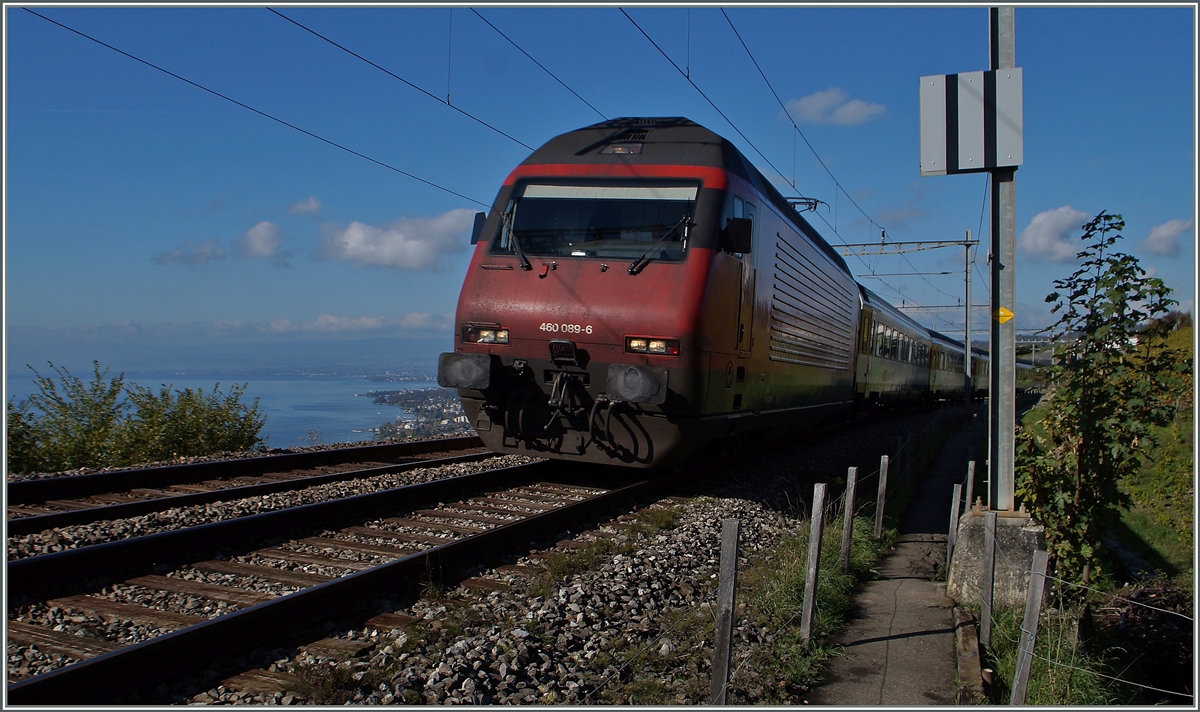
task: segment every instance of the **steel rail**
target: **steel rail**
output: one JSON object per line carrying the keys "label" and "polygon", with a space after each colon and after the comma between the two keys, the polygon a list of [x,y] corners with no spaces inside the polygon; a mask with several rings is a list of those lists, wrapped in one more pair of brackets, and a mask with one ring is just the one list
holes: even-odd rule
{"label": "steel rail", "polygon": [[499,456],[491,451],[465,455],[319,475],[258,484],[237,486],[209,491],[135,501],[12,519],[7,521],[7,532],[9,536],[29,534],[59,527],[91,523],[96,521],[126,518],[168,509],[258,496],[336,482],[402,472],[425,467],[437,467],[451,464],[471,462]]}
{"label": "steel rail", "polygon": [[217,477],[253,476],[266,473],[425,454],[431,452],[451,451],[484,446],[477,436],[461,437],[356,447],[184,464],[150,468],[121,470],[69,476],[8,482],[5,487],[7,504],[24,504],[126,490],[142,487],[159,487],[196,482]]}
{"label": "steel rail", "polygon": [[[106,702],[117,693],[150,687],[179,676],[222,655],[233,654],[259,646],[279,637],[281,631],[326,619],[332,611],[345,611],[347,601],[386,597],[421,576],[477,561],[484,556],[565,524],[578,523],[583,511],[615,506],[645,492],[656,481],[644,479],[575,504],[570,504],[492,529],[282,597],[10,685],[7,689],[7,704],[94,704]],[[527,475],[546,468],[548,463],[519,467]]]}
{"label": "steel rail", "polygon": [[6,585],[10,603],[15,596],[60,588],[66,584],[159,564],[176,563],[226,547],[244,547],[247,541],[284,535],[346,518],[361,518],[390,507],[413,507],[422,502],[453,497],[486,487],[506,487],[530,477],[546,468],[546,461],[533,464],[502,468],[322,502],[203,524],[185,528],[8,561],[6,565]]}

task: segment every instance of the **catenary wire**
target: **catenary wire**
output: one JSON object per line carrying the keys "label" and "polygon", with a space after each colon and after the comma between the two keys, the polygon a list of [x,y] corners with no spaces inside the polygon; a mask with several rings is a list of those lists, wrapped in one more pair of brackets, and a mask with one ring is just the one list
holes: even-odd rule
{"label": "catenary wire", "polygon": [[[725,10],[721,7],[721,12],[743,48],[764,81],[796,132],[804,141],[821,166],[834,182],[836,188],[849,199],[852,205],[867,219],[869,223],[883,230],[884,228],[867,214],[844,188],[821,158],[807,138],[798,126],[768,78]],[[936,291],[948,297],[954,298],[922,275],[918,275],[928,285]],[[901,253],[906,263],[916,271],[909,258]],[[841,237],[837,230],[831,226],[835,234]],[[874,270],[869,268],[872,275],[876,276]],[[897,293],[901,293],[898,288],[893,288]],[[864,265],[868,264],[860,257]]]}
{"label": "catenary wire", "polygon": [[870,223],[881,229],[884,229],[865,212],[841,185],[792,118],[791,113],[786,107],[773,87],[747,45],[723,8],[720,9],[722,13],[739,41],[771,92],[787,116],[795,131],[799,134],[822,167],[834,182],[835,186],[841,191]]}
{"label": "catenary wire", "polygon": [[[833,181],[837,192],[844,194],[855,208],[866,218],[869,224],[873,225],[881,230],[886,230],[867,213],[863,209],[845,189],[834,175],[798,126],[763,70],[727,13],[721,7],[721,12],[736,37],[777,102],[792,125],[794,130],[804,141],[813,155],[821,166]],[[858,256],[859,261],[865,266],[872,276],[877,276],[873,267],[868,264],[862,257]],[[923,276],[922,280],[932,288],[946,296],[950,296]],[[845,242],[837,228],[825,221],[836,235]],[[902,254],[906,262],[916,271],[910,260]],[[898,294],[903,294],[898,288],[888,284]],[[796,188],[794,179],[791,187]],[[781,174],[776,168],[776,172]]]}
{"label": "catenary wire", "polygon": [[484,17],[474,8],[470,8],[474,14],[531,61],[544,71],[568,91],[596,113],[606,120],[610,117],[601,112],[547,68],[492,23]]}
{"label": "catenary wire", "polygon": [[[978,233],[980,240],[982,235],[982,227],[987,206],[990,194],[990,181],[991,177],[988,173],[985,182],[983,198],[981,208]],[[984,276],[979,267],[977,260],[972,260],[973,266],[981,281],[984,286],[985,291],[990,295],[990,282]],[[990,249],[988,253],[990,256]]]}
{"label": "catenary wire", "polygon": [[264,9],[287,21],[375,68],[410,87],[424,94],[440,104],[446,106],[483,126],[531,151],[536,149],[494,126],[484,121],[460,108],[449,103],[449,92],[445,101],[424,89],[342,45],[332,39],[281,13],[273,8],[268,7]]}
{"label": "catenary wire", "polygon": [[738,134],[779,176],[784,175],[746,136],[732,121],[690,78],[645,31],[623,8],[617,8],[655,48],[705,100]]}
{"label": "catenary wire", "polygon": [[22,8],[33,15],[124,56],[206,92],[329,145],[427,185],[489,209],[488,204],[455,191],[354,150],[227,96],[122,50],[28,8]]}

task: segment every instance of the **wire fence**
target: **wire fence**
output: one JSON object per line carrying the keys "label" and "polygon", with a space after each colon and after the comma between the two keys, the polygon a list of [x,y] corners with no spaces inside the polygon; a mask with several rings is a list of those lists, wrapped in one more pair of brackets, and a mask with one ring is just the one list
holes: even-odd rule
{"label": "wire fence", "polygon": [[[1122,602],[1130,606],[1134,606],[1177,617],[1194,625],[1194,618],[1178,611],[1148,604],[1129,597],[1101,590],[1034,570],[1031,565],[1017,561],[1015,553],[1006,549],[995,539],[995,556],[1011,570],[1027,577],[1041,576],[1060,585],[1057,594],[1059,601],[1058,610],[1065,610],[1065,591],[1069,589],[1088,591],[1107,597],[1110,603]],[[1024,654],[1043,661],[1053,667],[1086,673],[1113,682],[1183,698],[1195,699],[1193,692],[1166,689],[1071,664],[1036,653],[1033,648],[1036,644],[1035,630],[1027,630],[1023,621],[1020,631],[1023,640],[1028,640],[1028,649],[1010,635],[1004,634],[1006,640],[1016,646],[1018,655]],[[996,609],[993,605],[990,610],[993,631],[1000,630],[997,621]]]}
{"label": "wire fence", "polygon": [[[717,626],[717,606],[722,597],[735,582],[731,580],[720,582],[705,595],[689,606],[666,611],[662,615],[673,614],[678,615],[677,619],[642,645],[618,667],[603,678],[583,697],[583,703],[592,700],[614,680],[619,678],[633,664],[655,648],[668,636],[690,621],[695,621],[697,614],[706,609],[711,614],[701,631],[707,639]],[[954,420],[945,414],[954,415],[959,409],[948,409],[941,413],[917,433],[916,437],[923,444],[916,454],[912,453],[914,436],[910,434],[903,437],[898,447],[887,456],[897,462],[903,457],[923,458],[936,443],[934,436]],[[722,696],[736,683],[738,674],[755,658],[755,650],[750,648],[739,651],[739,663],[729,674],[716,693],[710,696],[709,705]],[[827,500],[822,510],[831,523],[830,528],[840,529],[842,524],[833,519],[839,514],[844,514],[846,492],[844,488],[837,496]],[[803,605],[784,613],[787,617],[773,632],[764,637],[768,640],[778,639],[803,614]],[[812,525],[813,517],[801,510],[801,518],[796,531],[801,533]],[[856,498],[856,517],[868,506],[875,504],[870,498]],[[859,485],[881,474],[881,467],[856,479]]]}

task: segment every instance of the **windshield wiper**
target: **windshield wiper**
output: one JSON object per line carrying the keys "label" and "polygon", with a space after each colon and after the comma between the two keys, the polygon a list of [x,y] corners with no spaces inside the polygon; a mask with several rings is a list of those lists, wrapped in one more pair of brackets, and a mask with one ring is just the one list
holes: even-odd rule
{"label": "windshield wiper", "polygon": [[652,243],[648,249],[628,267],[627,272],[631,275],[637,275],[648,264],[656,258],[650,256],[662,242],[666,241],[670,237],[682,228],[684,229],[683,237],[685,241],[687,237],[687,229],[696,225],[691,220],[691,216],[685,213],[676,224],[669,229]]}
{"label": "windshield wiper", "polygon": [[532,266],[525,254],[514,229],[514,215],[516,207],[515,201],[502,215],[503,225],[519,259],[521,268],[526,271],[532,271]]}

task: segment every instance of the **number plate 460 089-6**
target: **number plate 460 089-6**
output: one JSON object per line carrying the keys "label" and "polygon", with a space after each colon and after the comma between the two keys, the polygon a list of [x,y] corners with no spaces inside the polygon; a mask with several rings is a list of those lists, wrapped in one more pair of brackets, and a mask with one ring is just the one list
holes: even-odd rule
{"label": "number plate 460 089-6", "polygon": [[540,331],[552,333],[577,334],[585,334],[589,335],[593,333],[593,327],[589,325],[562,323],[543,322],[539,327]]}

